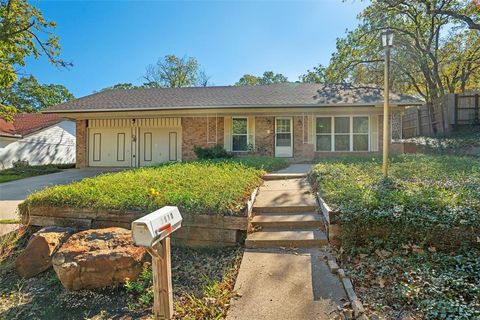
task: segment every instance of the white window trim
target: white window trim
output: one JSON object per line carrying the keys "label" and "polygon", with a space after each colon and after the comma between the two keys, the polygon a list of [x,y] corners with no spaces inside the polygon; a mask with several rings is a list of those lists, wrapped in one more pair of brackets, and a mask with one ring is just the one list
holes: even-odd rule
{"label": "white window trim", "polygon": [[[249,134],[250,131],[249,124],[250,126],[248,116],[232,116],[231,119],[231,148],[232,152],[248,152],[248,146],[250,141]],[[235,119],[246,119],[247,123],[247,129],[246,134],[234,134],[233,130],[234,126],[233,124]],[[245,150],[234,150],[234,145],[233,140],[234,136],[242,136],[245,135],[247,139],[247,149]]]}
{"label": "white window trim", "polygon": [[[315,147],[315,152],[339,152],[337,153],[346,152],[360,153],[363,152],[371,152],[371,115],[367,114],[349,115],[343,115],[339,114],[335,115],[318,115],[314,115],[315,120],[314,131],[315,139],[314,143]],[[368,151],[354,151],[353,148],[353,135],[354,137],[353,128],[353,117],[368,117]],[[350,146],[349,150],[339,151],[335,150],[334,146],[335,144],[335,135],[348,135],[346,134],[335,134],[335,117],[348,117],[350,125],[349,133],[348,133],[350,140]],[[325,150],[317,150],[317,135],[329,135],[325,133],[316,133],[317,121],[318,118],[331,118],[331,134],[330,132],[331,142],[331,148],[329,151]],[[354,133],[357,135],[366,135],[366,133]]]}

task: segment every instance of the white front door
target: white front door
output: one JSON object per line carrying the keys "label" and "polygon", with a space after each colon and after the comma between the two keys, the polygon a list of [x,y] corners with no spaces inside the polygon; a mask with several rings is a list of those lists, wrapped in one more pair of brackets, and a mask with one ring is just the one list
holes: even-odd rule
{"label": "white front door", "polygon": [[293,138],[292,117],[277,117],[275,120],[275,157],[293,157]]}

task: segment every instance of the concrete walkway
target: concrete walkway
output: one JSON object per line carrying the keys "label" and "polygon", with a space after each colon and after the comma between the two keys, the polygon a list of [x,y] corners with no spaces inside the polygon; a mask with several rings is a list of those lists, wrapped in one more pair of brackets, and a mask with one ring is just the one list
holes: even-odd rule
{"label": "concrete walkway", "polygon": [[[60,172],[44,175],[31,177],[23,179],[12,181],[0,184],[0,220],[19,220],[17,207],[29,194],[53,185],[57,185],[66,184],[86,178],[95,176],[105,172],[117,171],[121,169],[101,168],[88,168],[84,169],[68,169]],[[0,224],[0,236],[16,229],[19,226],[15,224]]]}
{"label": "concrete walkway", "polygon": [[53,185],[66,184],[86,178],[95,176],[105,172],[117,171],[120,169],[98,168],[88,168],[84,169],[69,169],[59,172],[50,174],[31,177],[0,184],[0,201],[7,200],[24,200],[29,194]]}
{"label": "concrete walkway", "polygon": [[233,299],[226,320],[275,320],[279,319],[290,320],[323,320],[332,319],[339,311],[337,306],[341,306],[347,301],[345,292],[339,279],[331,273],[324,259],[324,248],[307,248],[298,250],[266,249],[246,249],[243,258],[235,287],[238,297]]}
{"label": "concrete walkway", "polygon": [[[332,319],[346,300],[346,294],[339,278],[331,273],[326,262],[327,253],[329,249],[322,218],[318,213],[318,206],[307,179],[303,177],[299,178],[269,180],[263,182],[253,207],[254,217],[251,221],[255,231],[247,236],[245,244],[247,248],[244,254],[235,286],[238,297],[233,299],[227,316],[228,320],[258,319],[265,320],[289,319],[294,320],[314,320]],[[291,168],[286,174],[306,172],[306,166]]]}
{"label": "concrete walkway", "polygon": [[297,174],[307,174],[310,170],[312,166],[312,164],[292,164],[288,167],[275,172],[278,173]]}

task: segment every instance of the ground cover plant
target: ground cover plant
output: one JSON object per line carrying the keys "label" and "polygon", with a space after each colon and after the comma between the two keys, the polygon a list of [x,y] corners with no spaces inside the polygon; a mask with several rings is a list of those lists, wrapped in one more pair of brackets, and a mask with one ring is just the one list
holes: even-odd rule
{"label": "ground cover plant", "polygon": [[253,189],[261,183],[261,177],[266,171],[250,167],[236,161],[200,161],[198,162],[178,163],[105,174],[67,185],[55,186],[30,195],[22,205],[22,210],[31,205],[71,206],[80,208],[84,207],[88,208],[151,211],[165,205],[177,205],[183,214],[208,214],[231,215],[244,215],[243,209],[248,198]]}
{"label": "ground cover plant", "polygon": [[266,156],[247,156],[243,157],[235,157],[226,161],[242,163],[246,166],[264,170],[268,172],[278,171],[279,170],[288,167],[289,165],[288,161],[282,158],[278,158]]}
{"label": "ground cover plant", "polygon": [[403,140],[406,142],[414,143],[422,147],[426,152],[434,154],[450,154],[460,156],[466,155],[480,157],[480,126],[467,127],[451,133],[434,137],[415,137]]}
{"label": "ground cover plant", "polygon": [[24,165],[19,165],[8,169],[0,170],[0,183],[2,183],[25,178],[35,176],[59,172],[63,169],[71,168],[75,165],[57,165],[52,164],[48,165],[40,165],[36,166]]}
{"label": "ground cover plant", "polygon": [[[55,273],[52,269],[29,279],[22,279],[13,268],[14,259],[25,246],[28,238],[35,231],[30,227],[5,239],[0,238],[0,319],[46,319],[50,320],[61,319],[151,319],[151,310],[153,301],[152,278],[149,262],[146,262],[140,279],[115,288],[70,292],[63,288]],[[237,247],[227,248],[193,249],[173,245],[172,250],[172,273],[175,319],[220,319],[224,317],[228,309],[230,298],[234,296],[233,288],[240,263],[243,250]]]}
{"label": "ground cover plant", "polygon": [[342,246],[338,253],[343,266],[348,270],[361,297],[365,301],[369,311],[391,318],[410,317],[414,319],[480,319],[480,161],[473,158],[425,155],[406,155],[392,158],[388,178],[383,180],[381,170],[381,159],[371,158],[328,159],[313,167],[310,178],[328,204],[340,212],[338,219],[342,229]]}

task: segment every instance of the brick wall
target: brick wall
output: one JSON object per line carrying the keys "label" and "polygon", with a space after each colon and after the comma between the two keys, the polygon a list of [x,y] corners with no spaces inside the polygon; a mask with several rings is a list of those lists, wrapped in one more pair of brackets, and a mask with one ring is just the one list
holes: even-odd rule
{"label": "brick wall", "polygon": [[274,156],[274,116],[270,117],[255,117],[255,146],[258,152],[263,155]]}
{"label": "brick wall", "polygon": [[293,149],[294,157],[295,161],[308,161],[314,159],[315,155],[314,144],[312,143],[307,143],[309,139],[308,134],[308,122],[307,117],[298,116],[293,118],[294,142],[294,151]]}
{"label": "brick wall", "polygon": [[[224,145],[224,121],[223,117],[209,117],[207,121],[207,117],[182,117],[182,160],[191,160],[196,159],[195,153],[193,151],[193,146],[210,147],[216,144]],[[208,144],[207,141],[207,131],[208,133]],[[207,128],[207,124],[208,122],[208,131]]]}
{"label": "brick wall", "polygon": [[85,168],[87,165],[87,120],[76,120],[76,168]]}

